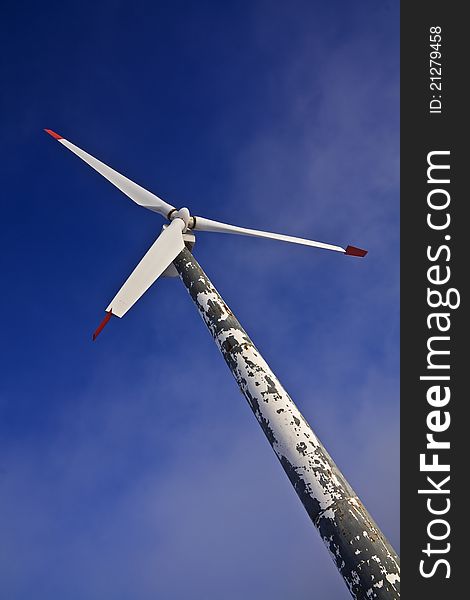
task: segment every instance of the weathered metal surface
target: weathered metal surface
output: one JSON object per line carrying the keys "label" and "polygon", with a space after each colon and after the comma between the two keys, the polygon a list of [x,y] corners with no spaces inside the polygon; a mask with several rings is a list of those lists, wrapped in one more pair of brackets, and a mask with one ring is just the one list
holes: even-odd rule
{"label": "weathered metal surface", "polygon": [[260,354],[253,343],[190,252],[185,248],[175,260],[174,264],[223,356],[304,506],[322,538],[353,597],[359,600],[384,599],[399,599],[399,558],[291,399]]}

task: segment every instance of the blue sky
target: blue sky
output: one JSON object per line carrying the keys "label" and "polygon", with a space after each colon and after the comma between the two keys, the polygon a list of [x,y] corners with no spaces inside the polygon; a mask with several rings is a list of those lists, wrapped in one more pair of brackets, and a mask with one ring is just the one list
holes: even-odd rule
{"label": "blue sky", "polygon": [[172,203],[216,220],[369,249],[365,260],[268,241],[200,233],[195,255],[396,549],[399,545],[398,417],[399,105],[398,5],[387,1],[331,2],[56,2],[9,5],[2,18],[2,233],[1,237],[3,342],[0,393],[0,596],[11,599],[166,599],[312,598],[346,599],[348,592],[179,280],[160,280],[122,320],[113,320],[95,344],[90,337],[110,299],[158,234],[162,218],[135,205],[41,130],[49,127]]}

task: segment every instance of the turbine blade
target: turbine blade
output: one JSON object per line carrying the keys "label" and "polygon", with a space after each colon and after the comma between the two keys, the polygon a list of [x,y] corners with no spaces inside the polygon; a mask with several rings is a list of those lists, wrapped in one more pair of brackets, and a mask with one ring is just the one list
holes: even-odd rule
{"label": "turbine blade", "polygon": [[139,263],[106,309],[106,313],[111,313],[118,317],[122,317],[135,303],[167,268],[184,248],[184,242],[182,232],[185,223],[180,219],[174,219],[171,223],[160,235]]}
{"label": "turbine blade", "polygon": [[111,168],[51,130],[45,129],[46,132],[75,154],[109,181],[132,200],[138,204],[148,209],[161,214],[166,218],[168,213],[175,208],[155,195]]}
{"label": "turbine blade", "polygon": [[359,256],[364,256],[368,252],[351,246],[344,248],[339,246],[292,236],[250,229],[244,228],[215,221],[201,217],[194,217],[195,223],[193,230],[202,231],[224,233],[236,234],[254,237],[265,238],[314,247],[340,252],[348,255]]}

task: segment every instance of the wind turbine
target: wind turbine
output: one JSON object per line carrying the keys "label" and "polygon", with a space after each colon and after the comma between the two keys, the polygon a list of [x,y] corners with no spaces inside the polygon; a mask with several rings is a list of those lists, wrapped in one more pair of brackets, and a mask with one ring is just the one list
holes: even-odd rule
{"label": "wind turbine", "polygon": [[346,247],[274,233],[244,228],[192,215],[186,207],[178,209],[119,173],[51,130],[45,131],[102,175],[136,203],[165,217],[169,222],[106,308],[106,316],[92,335],[94,341],[112,316],[122,317],[160,276],[179,276],[189,292],[217,345],[311,519],[319,532],[353,597],[362,600],[399,598],[400,567],[397,555],[276,377],[234,315],[230,310],[191,253],[195,240],[194,232],[202,231],[233,234],[278,240],[333,251],[354,257],[364,257],[368,252],[350,245]]}

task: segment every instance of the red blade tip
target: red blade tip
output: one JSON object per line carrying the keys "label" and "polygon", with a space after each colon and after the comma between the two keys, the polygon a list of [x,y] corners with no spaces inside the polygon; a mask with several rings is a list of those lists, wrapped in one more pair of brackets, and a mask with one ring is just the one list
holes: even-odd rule
{"label": "red blade tip", "polygon": [[104,318],[98,327],[93,334],[93,341],[95,341],[100,332],[101,332],[112,316],[112,311],[108,311],[110,312],[107,312]]}
{"label": "red blade tip", "polygon": [[348,245],[345,251],[345,254],[348,255],[360,257],[364,257],[368,252],[369,251],[365,250],[349,245]]}
{"label": "red blade tip", "polygon": [[46,132],[53,137],[53,138],[58,140],[63,139],[60,135],[49,129],[44,129],[45,133]]}

